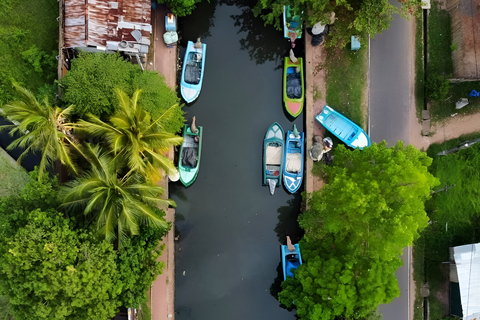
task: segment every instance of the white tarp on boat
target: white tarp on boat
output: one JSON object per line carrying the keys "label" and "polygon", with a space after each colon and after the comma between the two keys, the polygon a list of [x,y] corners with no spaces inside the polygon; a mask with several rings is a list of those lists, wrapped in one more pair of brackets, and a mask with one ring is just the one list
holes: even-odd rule
{"label": "white tarp on boat", "polygon": [[282,154],[282,147],[267,146],[266,153],[266,164],[271,165],[279,165],[281,164]]}

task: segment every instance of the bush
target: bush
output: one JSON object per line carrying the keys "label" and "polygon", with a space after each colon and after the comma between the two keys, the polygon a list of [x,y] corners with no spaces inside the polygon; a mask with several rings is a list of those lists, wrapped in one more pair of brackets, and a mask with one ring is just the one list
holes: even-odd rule
{"label": "bush", "polygon": [[449,77],[436,73],[432,73],[427,75],[426,88],[426,96],[429,101],[440,101],[446,99],[449,92],[450,84]]}

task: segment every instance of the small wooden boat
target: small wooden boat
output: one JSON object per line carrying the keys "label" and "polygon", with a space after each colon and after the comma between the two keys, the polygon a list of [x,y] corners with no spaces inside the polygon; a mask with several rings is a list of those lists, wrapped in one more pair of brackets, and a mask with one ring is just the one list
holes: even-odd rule
{"label": "small wooden boat", "polygon": [[301,38],[302,34],[303,22],[299,13],[296,12],[296,9],[289,6],[284,6],[283,15],[283,23],[284,37],[288,39],[292,39],[290,34],[294,32],[294,38]]}
{"label": "small wooden boat", "polygon": [[282,267],[285,281],[289,277],[294,277],[293,272],[295,270],[302,264],[302,259],[299,244],[292,245],[289,237],[287,235],[287,245],[281,245]]}
{"label": "small wooden boat", "polygon": [[296,117],[301,113],[303,109],[305,93],[304,86],[303,63],[303,58],[297,58],[297,62],[295,64],[289,57],[285,57],[284,64],[283,91],[283,98],[286,110],[291,116]]}
{"label": "small wooden boat", "polygon": [[362,128],[361,128],[352,121],[340,113],[336,111],[327,105],[325,105],[321,113],[315,117],[315,119],[338,138],[350,147],[362,149],[371,145],[371,142],[369,137]]}
{"label": "small wooden boat", "polygon": [[301,185],[303,180],[304,166],[304,132],[297,132],[296,126],[294,126],[294,131],[287,131],[286,137],[285,156],[284,161],[283,180],[285,188],[291,193],[295,192],[299,189]]}
{"label": "small wooden boat", "polygon": [[188,125],[184,125],[183,136],[184,140],[180,149],[178,169],[179,173],[179,178],[182,183],[187,187],[193,184],[198,174],[200,164],[202,143],[203,127],[198,125],[196,133],[192,132],[192,127]]}
{"label": "small wooden boat", "polygon": [[203,79],[205,63],[206,44],[202,44],[199,40],[195,44],[191,41],[188,41],[182,69],[180,88],[181,94],[184,100],[188,103],[193,102],[199,95],[201,90]]}
{"label": "small wooden boat", "polygon": [[276,122],[269,127],[266,133],[264,140],[263,167],[263,184],[269,186],[270,192],[273,196],[276,186],[281,186],[283,166],[284,144],[284,132],[281,126]]}

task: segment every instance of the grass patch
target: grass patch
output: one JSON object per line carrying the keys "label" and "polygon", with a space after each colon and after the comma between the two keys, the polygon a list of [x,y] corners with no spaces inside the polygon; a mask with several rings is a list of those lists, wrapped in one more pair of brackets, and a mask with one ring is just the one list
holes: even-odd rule
{"label": "grass patch", "polygon": [[420,289],[423,283],[428,282],[430,293],[428,299],[429,303],[430,319],[446,319],[446,307],[445,302],[438,299],[439,296],[448,297],[448,274],[444,262],[449,262],[449,248],[452,247],[480,241],[480,236],[477,231],[480,227],[480,217],[477,209],[480,205],[479,195],[480,175],[476,170],[480,164],[480,142],[468,148],[445,156],[437,156],[439,152],[458,146],[460,143],[480,137],[480,133],[476,133],[450,140],[442,144],[434,144],[429,147],[427,154],[434,159],[429,171],[440,179],[440,184],[435,190],[440,190],[447,185],[451,187],[446,192],[442,191],[435,194],[424,204],[431,222],[414,244],[413,249],[413,264],[414,270],[413,274],[416,285],[416,291],[414,315],[414,320],[423,320],[423,299],[420,294]]}
{"label": "grass patch", "polygon": [[428,19],[428,47],[427,74],[429,73],[436,72],[445,75],[451,75],[453,72],[453,64],[451,54],[452,45],[451,32],[451,21],[449,13],[445,10],[441,9],[438,1],[433,1],[432,4]]}
{"label": "grass patch", "polygon": [[[336,47],[326,48],[327,54],[325,66],[326,68],[326,101],[331,107],[340,112],[360,126],[365,128],[366,124],[364,110],[366,109],[364,105],[364,95],[367,82],[368,60],[368,47],[365,42],[359,51],[352,51],[346,48],[342,48]],[[345,73],[348,69],[348,74]]]}
{"label": "grass patch", "polygon": [[416,27],[415,50],[415,92],[416,102],[417,118],[421,119],[421,114],[425,104],[425,86],[424,53],[424,23],[423,14],[416,17]]}
{"label": "grass patch", "polygon": [[[461,115],[472,114],[476,113],[480,111],[480,97],[469,97],[469,93],[473,90],[480,91],[480,81],[469,81],[467,82],[451,83],[447,99],[443,101],[439,101],[431,104],[430,109],[431,118],[435,121],[441,121],[450,118],[453,114],[457,113]],[[455,103],[461,98],[468,98],[470,104],[460,109],[455,109]]]}
{"label": "grass patch", "polygon": [[322,99],[323,96],[321,90],[316,86],[314,86],[313,93],[313,101],[317,101],[321,99]]}
{"label": "grass patch", "polygon": [[148,306],[146,302],[145,302],[141,304],[141,317],[140,315],[139,319],[144,320],[151,320],[151,310],[149,306]]}
{"label": "grass patch", "polygon": [[58,15],[58,2],[54,0],[2,0],[0,7],[0,39],[2,43],[0,47],[0,90],[0,104],[9,101],[13,98],[13,89],[10,81],[16,81],[34,92],[47,85],[52,85],[56,77],[57,61],[55,57],[58,53],[58,23],[56,19]]}
{"label": "grass patch", "polygon": [[15,163],[3,149],[0,149],[0,168],[3,168],[0,172],[0,181],[3,181],[0,185],[0,197],[3,197],[15,194],[20,192],[30,179],[28,174],[26,170],[20,166]]}

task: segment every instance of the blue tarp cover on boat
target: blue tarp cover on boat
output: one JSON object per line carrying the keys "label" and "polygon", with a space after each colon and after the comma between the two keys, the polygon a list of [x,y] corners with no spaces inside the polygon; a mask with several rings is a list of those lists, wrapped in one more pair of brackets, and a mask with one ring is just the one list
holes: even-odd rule
{"label": "blue tarp cover on boat", "polygon": [[293,99],[297,99],[301,98],[302,94],[301,78],[301,74],[299,73],[292,73],[287,75],[286,91],[288,98]]}

